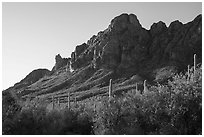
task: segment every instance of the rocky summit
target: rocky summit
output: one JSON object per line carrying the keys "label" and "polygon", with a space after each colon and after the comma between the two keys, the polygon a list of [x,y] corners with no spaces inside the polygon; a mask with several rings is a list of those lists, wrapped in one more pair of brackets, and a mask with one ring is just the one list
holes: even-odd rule
{"label": "rocky summit", "polygon": [[202,28],[202,19],[201,15],[197,16],[193,21],[186,24],[182,24],[181,22],[177,21],[172,22],[168,28],[165,23],[161,21],[152,25],[150,31],[143,28],[135,14],[122,14],[122,15],[115,17],[107,29],[98,33],[95,37],[95,35],[88,40],[88,42],[76,47],[76,50],[72,53],[71,60],[71,67],[75,70],[88,65],[89,64],[93,64],[97,69],[101,68],[110,69],[120,73],[120,72],[137,73],[142,73],[145,71],[153,70],[160,67],[169,66],[175,66],[180,69],[185,68],[188,64],[192,64],[193,53],[197,55],[199,62],[201,62]]}
{"label": "rocky summit", "polygon": [[188,65],[193,65],[193,57],[195,53],[197,63],[201,63],[202,57],[202,15],[198,15],[193,21],[184,24],[177,20],[172,22],[167,28],[165,23],[161,21],[152,24],[150,30],[143,28],[136,15],[124,13],[112,19],[108,27],[104,31],[100,31],[97,35],[93,35],[87,42],[76,46],[75,51],[67,58],[63,58],[58,54],[55,58],[56,63],[51,71],[47,70],[38,70],[34,71],[23,80],[6,90],[9,90],[18,93],[21,97],[34,96],[41,96],[46,97],[54,94],[58,94],[62,95],[67,93],[67,91],[71,92],[79,101],[89,97],[99,95],[107,94],[107,87],[110,79],[113,79],[114,87],[116,95],[121,91],[116,88],[121,86],[124,92],[126,88],[134,88],[130,86],[126,86],[138,82],[138,88],[141,88],[142,83],[146,78],[147,82],[147,86],[156,82],[164,82],[176,73],[186,70]]}

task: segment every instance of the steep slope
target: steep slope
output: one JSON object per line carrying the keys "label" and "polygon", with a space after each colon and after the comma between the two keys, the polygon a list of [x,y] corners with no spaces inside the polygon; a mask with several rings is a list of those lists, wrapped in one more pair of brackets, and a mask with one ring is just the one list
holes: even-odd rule
{"label": "steep slope", "polygon": [[[152,25],[150,31],[143,28],[135,14],[122,14],[113,19],[107,29],[106,29],[91,37],[87,42],[77,46],[74,52],[73,51],[70,58],[62,58],[59,54],[55,58],[56,63],[49,75],[43,77],[45,73],[39,76],[35,72],[31,77],[30,75],[20,82],[25,84],[20,84],[22,88],[18,89],[19,84],[17,84],[12,88],[22,96],[26,97],[31,95],[34,96],[40,95],[44,97],[53,94],[63,95],[70,91],[74,97],[78,97],[78,99],[82,99],[97,95],[98,94],[107,94],[109,79],[112,78],[114,86],[115,93],[119,93],[131,88],[135,88],[134,82],[138,82],[138,88],[142,88],[142,84],[143,80],[147,79],[147,84],[153,84],[156,82],[161,82],[171,77],[174,73],[182,71],[187,68],[187,64],[193,65],[193,55],[197,54],[197,63],[201,63],[202,51],[202,15],[197,16],[194,20],[186,24],[182,24],[181,22],[177,21],[172,22],[168,27],[161,21]],[[50,72],[45,71],[46,74]]]}
{"label": "steep slope", "polygon": [[[202,28],[202,19],[201,15],[197,16],[193,21],[186,24],[183,24],[178,21],[172,22],[168,28],[163,22],[154,23],[149,30],[143,29],[136,16],[132,14],[122,14],[122,15],[115,17],[107,29],[101,32],[99,32],[97,36],[94,35],[87,43],[80,46],[84,47],[88,47],[82,52],[77,52],[77,48],[72,54],[71,59],[71,67],[75,70],[88,64],[92,64],[95,69],[102,68],[109,69],[113,70],[121,75],[121,72],[137,74],[147,75],[147,72],[151,71],[156,68],[170,65],[176,66],[179,70],[183,69],[187,65],[192,63],[193,54],[197,54],[198,62],[201,62],[202,34],[201,32]],[[149,77],[153,76],[150,73],[148,76]],[[152,77],[153,80],[156,77]]]}

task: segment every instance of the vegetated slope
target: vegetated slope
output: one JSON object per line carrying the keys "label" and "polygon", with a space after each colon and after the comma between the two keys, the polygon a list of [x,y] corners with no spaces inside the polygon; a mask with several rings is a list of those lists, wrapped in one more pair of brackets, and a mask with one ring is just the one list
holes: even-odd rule
{"label": "vegetated slope", "polygon": [[159,84],[149,87],[149,91],[141,95],[139,91],[129,89],[127,93],[123,93],[122,96],[115,96],[110,101],[108,96],[95,96],[91,98],[87,98],[72,104],[71,109],[60,109],[60,111],[54,109],[47,111],[46,106],[46,102],[26,101],[26,106],[18,106],[18,98],[14,97],[11,92],[6,92],[3,97],[2,133],[8,135],[10,134],[15,135],[54,135],[52,134],[61,135],[71,134],[84,135],[96,134],[99,135],[146,135],[198,135],[202,134],[202,65],[197,65],[195,72],[191,66],[190,70],[173,76],[171,80],[164,84]]}
{"label": "vegetated slope", "polygon": [[37,69],[35,70],[34,70],[31,72],[23,79],[19,82],[17,83],[13,86],[3,91],[4,92],[11,92],[9,91],[20,93],[28,86],[36,82],[45,76],[51,75],[50,74],[51,72],[47,69]]}
{"label": "vegetated slope", "polygon": [[[113,19],[107,29],[106,29],[91,37],[87,42],[77,46],[74,52],[73,51],[70,58],[63,58],[59,55],[55,57],[56,62],[51,72],[47,76],[43,77],[45,75],[40,75],[40,77],[30,77],[27,83],[23,80],[10,89],[25,97],[30,96],[42,95],[44,97],[53,94],[58,94],[63,95],[70,92],[79,99],[83,99],[100,94],[107,94],[109,79],[113,78],[113,85],[115,92],[127,90],[135,87],[134,86],[135,82],[138,82],[140,90],[142,87],[142,81],[147,78],[147,82],[150,86],[156,82],[161,82],[171,77],[176,73],[187,69],[187,65],[193,65],[193,55],[196,54],[197,63],[201,63],[202,51],[202,16],[198,15],[194,20],[188,23],[184,24],[178,21],[172,22],[168,27],[161,21],[152,25],[150,31],[143,28],[135,14],[122,14]],[[20,83],[21,87],[17,87]]]}
{"label": "vegetated slope", "polygon": [[30,73],[22,80],[18,83],[17,83],[13,86],[17,86],[15,87],[18,88],[18,86],[22,84],[27,86],[33,84],[34,83],[45,76],[50,74],[50,71],[46,69],[36,69],[38,70],[34,70]]}

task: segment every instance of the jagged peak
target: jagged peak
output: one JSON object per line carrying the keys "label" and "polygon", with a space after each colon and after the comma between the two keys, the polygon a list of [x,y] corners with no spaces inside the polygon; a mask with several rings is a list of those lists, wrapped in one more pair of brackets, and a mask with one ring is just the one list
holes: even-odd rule
{"label": "jagged peak", "polygon": [[167,27],[165,23],[161,21],[160,21],[156,23],[154,23],[152,24],[150,30],[151,35],[154,36],[163,32],[168,29],[167,28]]}
{"label": "jagged peak", "polygon": [[168,28],[170,30],[168,31],[173,31],[178,29],[184,24],[178,20],[174,20],[176,21],[171,22]]}
{"label": "jagged peak", "polygon": [[124,13],[120,15],[111,20],[111,24],[109,25],[109,29],[114,31],[115,30],[119,32],[127,28],[129,25],[133,25],[138,28],[142,28],[142,26],[137,18],[137,16],[133,14],[129,14],[129,15],[126,13]]}
{"label": "jagged peak", "polygon": [[53,71],[55,71],[64,66],[68,64],[66,63],[71,59],[67,58],[62,58],[60,54],[57,54],[55,57],[55,65],[52,70]]}
{"label": "jagged peak", "polygon": [[[138,59],[136,61],[140,60],[140,54],[139,50],[143,51],[144,53],[148,51],[150,53],[145,47],[152,46],[148,44],[146,43],[150,42],[156,38],[162,37],[163,39],[167,39],[166,42],[168,42],[168,38],[162,34],[175,34],[180,27],[181,29],[183,25],[181,22],[177,21],[172,22],[169,29],[163,21],[159,21],[155,23],[153,23],[149,31],[145,29],[143,29],[136,15],[124,13],[111,20],[111,23],[108,28],[103,31],[98,32],[98,34],[91,37],[87,42],[88,47],[86,51],[81,44],[80,49],[82,50],[76,50],[72,54],[72,63],[75,69],[79,68],[85,65],[92,63],[94,58],[100,67],[109,66],[115,63],[116,67],[119,63],[122,67],[121,62],[126,62],[126,56],[130,56],[124,52],[132,51],[130,49],[135,50],[133,57]],[[93,58],[95,47],[96,49],[97,57]],[[128,57],[128,61],[133,59]],[[127,64],[122,66],[128,66]],[[157,40],[154,44],[158,42]],[[86,44],[83,45],[86,47]],[[112,60],[109,58],[113,58]],[[182,24],[181,25],[176,24]]]}
{"label": "jagged peak", "polygon": [[174,24],[184,24],[178,20],[174,20],[176,21],[171,22],[169,26],[173,25]]}
{"label": "jagged peak", "polygon": [[157,23],[153,23],[151,26],[151,28],[158,27],[163,27],[167,28],[166,24],[162,21],[158,21]]}
{"label": "jagged peak", "polygon": [[61,55],[59,54],[58,53],[55,57],[55,59],[56,61],[60,59],[62,59]]}
{"label": "jagged peak", "polygon": [[142,26],[139,21],[136,15],[134,14],[129,14],[129,22],[137,27],[142,27]]}

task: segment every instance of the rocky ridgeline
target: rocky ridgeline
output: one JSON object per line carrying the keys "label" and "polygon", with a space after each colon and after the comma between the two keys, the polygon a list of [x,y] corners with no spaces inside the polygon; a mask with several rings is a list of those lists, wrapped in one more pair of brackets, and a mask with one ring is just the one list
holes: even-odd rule
{"label": "rocky ridgeline", "polygon": [[57,69],[63,66],[67,65],[67,61],[70,60],[69,65],[75,70],[80,68],[91,64],[95,69],[102,68],[114,70],[116,72],[129,72],[133,73],[141,71],[150,70],[163,66],[172,65],[177,67],[181,69],[185,67],[193,62],[193,54],[197,54],[198,62],[201,62],[202,42],[202,16],[200,15],[196,17],[193,21],[186,24],[182,24],[181,22],[177,21],[172,22],[168,28],[165,23],[161,21],[154,23],[149,30],[144,29],[134,14],[122,14],[122,15],[115,17],[107,29],[98,33],[98,34],[91,37],[87,42],[77,46],[76,47],[75,51],[71,53],[71,58],[67,59],[62,59],[61,57],[57,57],[55,67]]}
{"label": "rocky ridgeline", "polygon": [[[184,24],[178,21],[174,21],[167,27],[165,23],[161,21],[153,24],[149,30],[144,29],[134,14],[122,14],[122,15],[115,17],[111,22],[107,29],[98,33],[97,35],[93,35],[87,42],[77,46],[69,58],[63,58],[58,54],[55,58],[55,64],[51,71],[44,69],[38,69],[31,72],[22,80],[3,92],[12,91],[17,93],[21,96],[31,95],[32,96],[57,92],[58,93],[62,93],[67,92],[67,89],[81,98],[87,97],[93,94],[101,94],[105,92],[104,87],[108,86],[110,78],[116,86],[121,86],[124,88],[128,85],[138,83],[138,88],[141,88],[144,80],[147,80],[147,85],[151,84],[164,82],[176,73],[188,68],[188,65],[193,65],[194,54],[196,54],[196,64],[200,63],[202,59],[202,15],[198,15],[194,20],[188,23]],[[120,90],[116,92],[120,94]]]}

